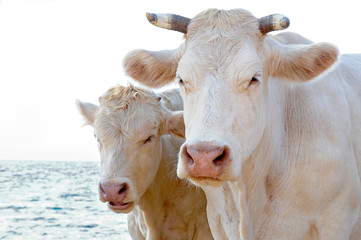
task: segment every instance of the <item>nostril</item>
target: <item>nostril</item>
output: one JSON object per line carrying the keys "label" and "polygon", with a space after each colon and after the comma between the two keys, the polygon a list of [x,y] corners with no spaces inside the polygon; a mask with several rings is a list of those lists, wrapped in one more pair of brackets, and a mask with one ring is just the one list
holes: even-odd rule
{"label": "nostril", "polygon": [[128,185],[125,183],[123,184],[122,185],[122,186],[118,192],[118,194],[122,194],[123,193],[128,189]]}
{"label": "nostril", "polygon": [[223,164],[229,157],[229,150],[227,146],[224,146],[223,149],[224,150],[219,152],[221,153],[213,160],[213,163],[217,166],[219,166]]}
{"label": "nostril", "polygon": [[189,165],[193,165],[194,163],[194,161],[192,157],[188,151],[187,145],[184,145],[182,149],[182,153],[181,154],[183,158],[186,162]]}
{"label": "nostril", "polygon": [[215,165],[219,165],[222,164],[223,160],[224,161],[226,153],[225,152],[224,150],[221,154],[222,155],[220,155],[213,160],[213,162]]}

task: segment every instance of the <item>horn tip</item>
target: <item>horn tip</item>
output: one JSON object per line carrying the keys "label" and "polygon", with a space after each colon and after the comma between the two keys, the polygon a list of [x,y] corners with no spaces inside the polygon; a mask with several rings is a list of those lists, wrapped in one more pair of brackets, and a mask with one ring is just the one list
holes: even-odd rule
{"label": "horn tip", "polygon": [[284,16],[280,21],[280,26],[284,29],[288,28],[290,24],[290,22],[289,18],[288,18]]}
{"label": "horn tip", "polygon": [[152,13],[150,13],[146,12],[146,16],[149,22],[152,23],[156,22],[157,21],[157,17],[156,14]]}

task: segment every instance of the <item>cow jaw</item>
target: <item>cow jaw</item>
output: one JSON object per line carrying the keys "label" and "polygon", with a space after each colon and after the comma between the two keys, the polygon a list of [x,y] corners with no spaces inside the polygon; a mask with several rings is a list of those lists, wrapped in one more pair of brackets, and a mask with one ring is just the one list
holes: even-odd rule
{"label": "cow jaw", "polygon": [[219,179],[215,179],[206,177],[194,177],[188,176],[187,179],[195,185],[202,187],[208,186],[215,187],[220,187],[226,182],[224,181]]}

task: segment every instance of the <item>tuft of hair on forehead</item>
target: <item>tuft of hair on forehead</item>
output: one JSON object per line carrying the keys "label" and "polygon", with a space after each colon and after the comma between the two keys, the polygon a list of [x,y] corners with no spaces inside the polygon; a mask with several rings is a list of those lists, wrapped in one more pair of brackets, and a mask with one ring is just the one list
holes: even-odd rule
{"label": "tuft of hair on forehead", "polygon": [[[241,9],[223,10],[213,9],[209,9],[200,13],[193,18],[188,28],[187,38],[194,36],[201,36],[206,33],[211,34],[215,34],[228,35],[228,33],[235,32],[243,33],[254,38],[258,39],[263,36],[259,30],[259,26],[258,19],[249,12],[245,10]],[[200,31],[204,31],[204,33],[200,33]]]}
{"label": "tuft of hair on forehead", "polygon": [[155,95],[153,92],[142,89],[129,84],[128,86],[124,86],[118,85],[107,90],[99,99],[100,106],[105,106],[110,109],[114,111],[126,109],[134,102],[141,99],[147,99],[147,101],[153,99],[159,101],[160,97]]}

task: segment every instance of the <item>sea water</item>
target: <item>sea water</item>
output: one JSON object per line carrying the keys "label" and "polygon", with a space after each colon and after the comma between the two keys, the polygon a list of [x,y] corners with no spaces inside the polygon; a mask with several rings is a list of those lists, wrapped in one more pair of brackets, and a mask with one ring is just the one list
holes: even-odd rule
{"label": "sea water", "polygon": [[0,239],[23,240],[34,240],[49,239],[53,240],[62,239],[78,240],[87,239],[111,240],[115,239],[126,240],[130,239],[127,229],[126,215],[114,213],[107,208],[105,203],[100,202],[98,196],[98,182],[100,174],[99,162],[66,162],[44,161],[0,161]]}

